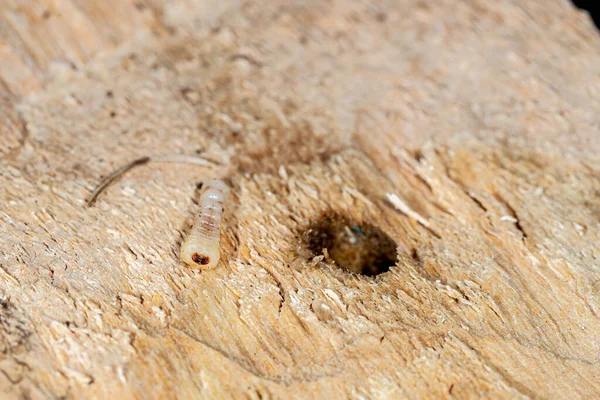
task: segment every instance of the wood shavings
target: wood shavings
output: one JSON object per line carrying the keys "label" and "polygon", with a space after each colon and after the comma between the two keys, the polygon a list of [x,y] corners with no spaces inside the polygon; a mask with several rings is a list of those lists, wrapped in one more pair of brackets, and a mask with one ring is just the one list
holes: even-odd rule
{"label": "wood shavings", "polygon": [[399,211],[414,219],[422,225],[427,228],[431,228],[430,224],[427,219],[426,219],[419,214],[413,210],[402,200],[395,194],[387,192],[386,194],[387,198],[392,205]]}

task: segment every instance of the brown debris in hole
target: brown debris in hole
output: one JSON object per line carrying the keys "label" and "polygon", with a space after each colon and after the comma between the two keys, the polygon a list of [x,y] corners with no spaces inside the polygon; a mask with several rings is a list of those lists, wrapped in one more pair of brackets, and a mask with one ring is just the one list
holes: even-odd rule
{"label": "brown debris in hole", "polygon": [[334,212],[329,212],[323,214],[302,233],[302,241],[313,256],[326,255],[327,260],[332,260],[341,268],[360,275],[375,276],[388,271],[396,263],[397,253],[396,249],[397,245],[390,236],[377,227],[368,223],[353,221],[347,217]]}

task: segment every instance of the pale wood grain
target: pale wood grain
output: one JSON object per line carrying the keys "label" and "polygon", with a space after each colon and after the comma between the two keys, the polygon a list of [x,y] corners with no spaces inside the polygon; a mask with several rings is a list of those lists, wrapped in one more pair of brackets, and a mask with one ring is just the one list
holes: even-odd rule
{"label": "pale wood grain", "polygon": [[[589,19],[565,1],[497,1],[386,2],[76,1],[1,2],[0,11],[0,398],[566,398],[600,397],[600,247],[600,122],[599,37]],[[221,267],[203,273],[190,269],[179,260],[179,247],[197,208],[197,183],[214,177],[228,180],[233,190],[223,216]],[[381,249],[386,236],[395,245],[397,262],[389,271],[373,277],[348,273],[309,245],[310,229],[331,228],[342,220],[359,235],[378,230]],[[167,164],[138,167],[110,187],[91,209],[84,204],[95,184],[113,169],[140,156],[197,152],[220,165],[213,168]],[[400,210],[388,201],[391,194],[401,201]]]}

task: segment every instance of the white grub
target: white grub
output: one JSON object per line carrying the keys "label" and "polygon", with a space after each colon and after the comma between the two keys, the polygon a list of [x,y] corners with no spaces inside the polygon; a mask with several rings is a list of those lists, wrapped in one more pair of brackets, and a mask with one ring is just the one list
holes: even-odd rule
{"label": "white grub", "polygon": [[[200,212],[191,230],[181,248],[181,258],[186,264],[198,268],[210,269],[217,265],[220,257],[219,244],[219,239],[222,210],[222,204],[230,189],[222,180],[210,180],[205,183],[200,199]],[[99,185],[95,188],[87,202],[87,206],[93,206],[99,195],[113,182],[125,173],[136,166],[143,165],[149,162],[168,162],[194,164],[206,167],[215,166],[212,162],[195,156],[177,155],[166,155],[162,156],[143,157],[133,161],[121,167],[102,180]]]}
{"label": "white grub", "polygon": [[221,180],[211,180],[204,183],[203,190],[199,201],[200,209],[193,226],[183,244],[181,248],[181,257],[184,262],[192,267],[206,269],[212,269],[218,264],[220,257],[220,229],[223,206],[223,202],[226,198],[230,190],[228,186]]}

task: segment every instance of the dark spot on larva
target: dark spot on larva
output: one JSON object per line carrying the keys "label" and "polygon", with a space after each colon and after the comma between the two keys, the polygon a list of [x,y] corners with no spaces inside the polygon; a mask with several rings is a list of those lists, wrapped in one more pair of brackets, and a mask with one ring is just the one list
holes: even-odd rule
{"label": "dark spot on larva", "polygon": [[203,255],[197,254],[199,253],[194,253],[192,256],[192,260],[196,263],[200,265],[205,265],[209,264],[210,260],[210,257]]}
{"label": "dark spot on larva", "polygon": [[240,134],[240,132],[236,130],[235,130],[231,132],[232,136],[239,136]]}
{"label": "dark spot on larva", "polygon": [[329,212],[322,215],[302,232],[301,240],[311,253],[311,257],[323,255],[325,248],[327,257],[325,261],[333,262],[338,267],[357,274],[368,276],[376,276],[387,271],[396,264],[397,252],[397,245],[390,236],[377,227],[369,223],[358,222],[337,213]]}
{"label": "dark spot on larva", "polygon": [[45,10],[42,15],[42,18],[45,19],[49,19],[51,15],[50,11],[49,10]]}
{"label": "dark spot on larva", "polygon": [[110,117],[112,118],[116,117],[117,113],[115,111],[111,111],[110,113]]}
{"label": "dark spot on larva", "polygon": [[114,94],[112,90],[108,90],[107,92],[106,90],[106,97],[111,98],[115,97],[114,96]]}

